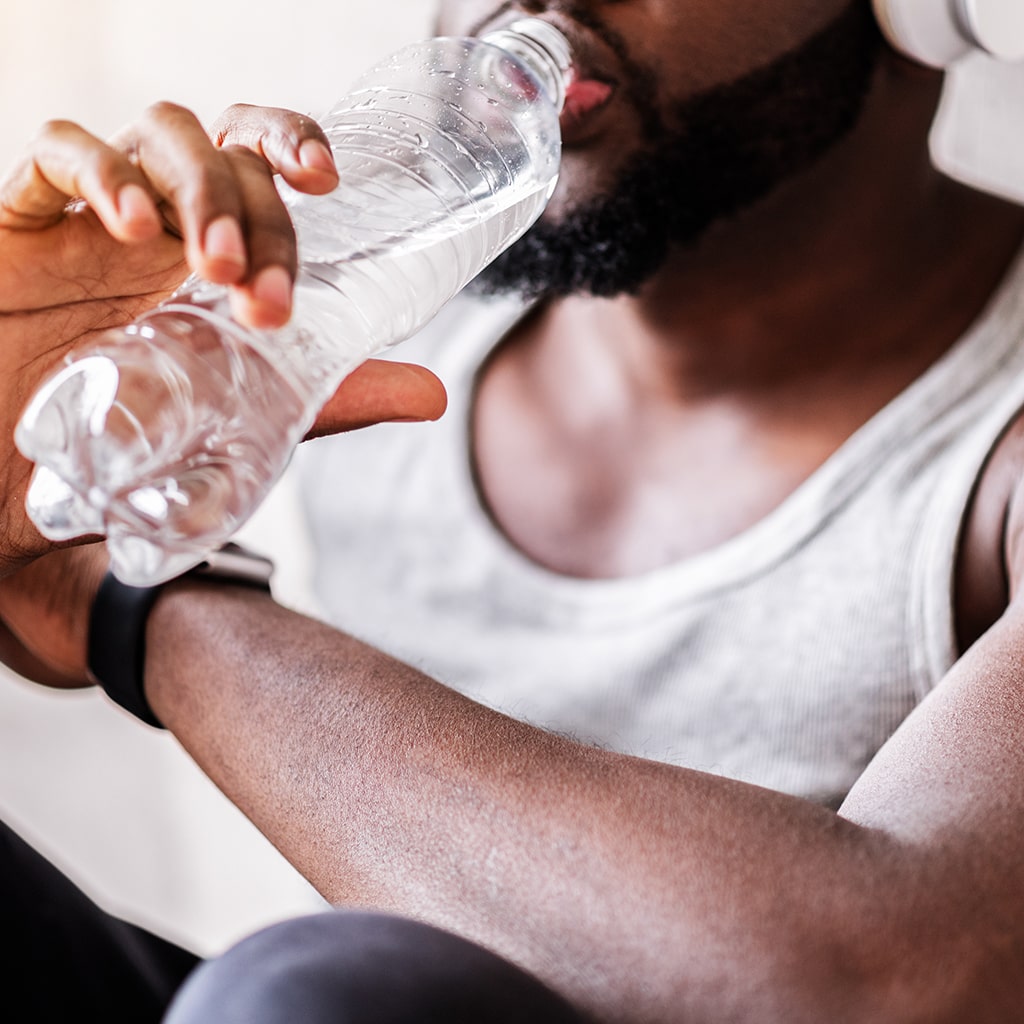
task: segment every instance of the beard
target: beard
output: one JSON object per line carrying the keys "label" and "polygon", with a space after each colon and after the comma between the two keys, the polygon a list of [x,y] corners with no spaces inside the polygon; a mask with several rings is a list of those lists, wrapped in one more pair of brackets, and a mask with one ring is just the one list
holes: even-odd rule
{"label": "beard", "polygon": [[738,213],[770,194],[779,185],[812,165],[852,131],[863,108],[884,42],[866,0],[857,0],[803,45],[741,78],[670,106],[666,120],[650,114],[656,107],[657,77],[641,70],[631,93],[632,106],[642,114],[644,147],[622,170],[610,192],[581,204],[553,223],[542,219],[480,274],[471,287],[483,295],[517,292],[533,300],[584,293],[604,297],[635,292],[663,266],[673,247],[692,248],[711,226]]}

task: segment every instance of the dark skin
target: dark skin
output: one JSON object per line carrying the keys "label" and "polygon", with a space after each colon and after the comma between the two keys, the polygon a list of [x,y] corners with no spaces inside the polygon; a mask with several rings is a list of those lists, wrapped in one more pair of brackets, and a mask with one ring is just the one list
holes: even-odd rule
{"label": "dark skin", "polygon": [[[332,901],[387,908],[453,929],[518,961],[564,993],[595,1020],[614,1022],[1007,1021],[1024,1002],[1024,865],[1018,851],[1024,820],[1024,606],[1019,595],[1024,572],[1024,430],[1017,424],[992,456],[973,499],[957,584],[961,635],[979,640],[880,751],[838,812],[720,777],[588,748],[488,710],[370,648],[245,590],[180,581],[165,589],[148,624],[146,686],[154,710],[219,785]],[[668,265],[640,296],[607,302],[579,297],[550,304],[506,342],[485,373],[477,402],[477,464],[488,504],[512,540],[541,563],[575,575],[622,575],[711,547],[753,523],[785,497],[864,421],[943,353],[979,311],[1021,241],[1021,213],[942,181],[926,164],[925,139],[939,80],[891,56],[884,61],[863,122],[838,152]],[[790,44],[840,7],[839,1],[694,4],[631,0],[592,5],[636,39],[664,46],[669,68],[681,28],[742,25],[750,46],[703,53],[707,74]],[[40,658],[62,637],[64,677],[84,682],[80,639],[91,585],[57,603],[42,561],[0,589],[0,614]],[[560,490],[567,512],[547,527],[529,497],[539,480]],[[487,0],[451,0],[442,6],[446,31],[488,14]],[[571,156],[561,202],[590,180],[572,168],[601,161],[599,152]],[[622,433],[645,454],[636,469],[606,440]],[[709,468],[727,461],[736,471],[723,478]],[[597,148],[620,144],[612,128]],[[703,462],[691,453],[698,426]],[[49,598],[50,620],[34,626]]]}

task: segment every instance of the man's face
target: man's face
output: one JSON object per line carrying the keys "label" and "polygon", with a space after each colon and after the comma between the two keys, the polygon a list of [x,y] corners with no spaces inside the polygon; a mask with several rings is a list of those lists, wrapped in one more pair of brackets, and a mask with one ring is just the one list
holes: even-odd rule
{"label": "man's face", "polygon": [[778,183],[805,167],[851,128],[865,93],[880,43],[867,0],[512,0],[440,0],[439,32],[455,35],[476,34],[526,14],[542,16],[561,28],[572,42],[579,83],[570,93],[563,119],[564,147],[560,184],[540,224],[484,274],[484,285],[496,290],[517,289],[536,295],[581,291],[604,295],[634,290],[658,268],[671,246],[692,244],[709,225],[766,195]]}

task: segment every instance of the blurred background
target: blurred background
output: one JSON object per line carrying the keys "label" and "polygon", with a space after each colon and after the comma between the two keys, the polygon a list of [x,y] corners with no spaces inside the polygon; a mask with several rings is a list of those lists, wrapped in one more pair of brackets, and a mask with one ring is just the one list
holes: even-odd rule
{"label": "blurred background", "polygon": [[108,136],[156,100],[169,99],[191,108],[207,123],[232,102],[247,102],[289,107],[313,115],[327,109],[362,69],[400,44],[429,33],[432,0],[291,0],[275,3],[260,0],[182,0],[166,4],[151,0],[89,0],[88,4],[62,0],[3,1],[0,5],[0,36],[5,46],[0,68],[0,111],[4,128],[0,143],[0,166],[6,167],[45,119],[60,117],[77,121],[100,136]]}
{"label": "blurred background", "polygon": [[[143,728],[95,693],[53,694],[6,675],[0,678],[0,814],[107,907],[205,953],[212,953],[260,925],[321,904],[311,890],[199,773],[168,736]],[[56,117],[75,119],[100,136],[108,136],[158,98],[189,105],[206,123],[228,104],[239,101],[286,106],[312,114],[325,110],[362,68],[399,45],[429,32],[432,0],[290,0],[287,4],[253,0],[179,0],[174,5],[143,0],[33,0],[32,4],[3,0],[0,17],[4,53],[0,66],[0,168],[7,168],[44,120]],[[977,59],[956,73],[935,133],[939,161],[966,179],[1024,200],[1024,69],[996,69]],[[247,542],[277,558],[277,598],[293,606],[314,610],[306,588],[309,556],[293,491],[287,479],[246,532]]]}

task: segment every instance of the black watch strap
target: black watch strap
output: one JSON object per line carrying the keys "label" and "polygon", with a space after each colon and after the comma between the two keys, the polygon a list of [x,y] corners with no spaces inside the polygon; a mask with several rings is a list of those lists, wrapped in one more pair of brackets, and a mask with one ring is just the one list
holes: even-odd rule
{"label": "black watch strap", "polygon": [[[111,699],[147,724],[157,728],[164,728],[146,699],[144,691],[145,637],[148,616],[165,583],[151,587],[136,587],[123,584],[112,572],[107,572],[91,609],[87,650],[89,671]],[[235,544],[228,544],[184,575],[194,578],[256,587],[269,592],[273,564],[267,559]]]}

